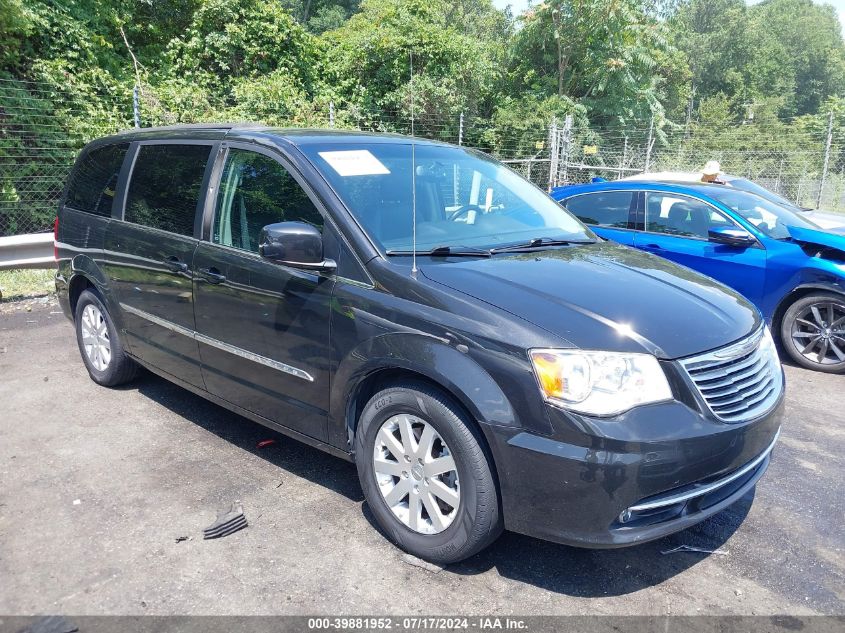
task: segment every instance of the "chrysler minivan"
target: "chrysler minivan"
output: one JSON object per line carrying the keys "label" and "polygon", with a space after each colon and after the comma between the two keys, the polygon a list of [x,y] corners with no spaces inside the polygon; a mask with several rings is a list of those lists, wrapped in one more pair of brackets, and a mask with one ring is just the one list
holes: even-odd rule
{"label": "chrysler minivan", "polygon": [[238,414],[355,463],[367,504],[386,535],[407,551],[438,564],[459,561],[483,549],[505,529],[573,545],[601,548],[636,544],[686,528],[728,507],[751,489],[765,472],[781,426],[784,377],[768,330],[757,309],[726,286],[660,258],[603,240],[532,184],[482,152],[409,137],[343,132],[204,125],[137,130],[94,141],[83,149],[71,174],[56,220],[57,287],[62,307],[75,326],[81,357],[93,381],[105,386],[123,384],[145,368]]}

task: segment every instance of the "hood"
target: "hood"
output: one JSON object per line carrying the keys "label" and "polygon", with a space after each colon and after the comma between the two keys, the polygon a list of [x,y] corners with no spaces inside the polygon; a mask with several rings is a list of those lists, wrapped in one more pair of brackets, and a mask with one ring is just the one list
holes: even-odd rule
{"label": "hood", "polygon": [[815,245],[836,249],[845,252],[845,235],[838,232],[834,232],[826,230],[810,229],[801,227],[789,226],[786,228],[794,240],[802,244]]}
{"label": "hood", "polygon": [[688,356],[726,345],[753,332],[762,323],[758,310],[738,294],[713,280],[661,258],[611,243],[600,243],[535,252],[496,256],[484,259],[464,259],[423,265],[420,270],[428,279],[505,310],[538,326],[579,348],[615,351],[648,352],[667,359]]}

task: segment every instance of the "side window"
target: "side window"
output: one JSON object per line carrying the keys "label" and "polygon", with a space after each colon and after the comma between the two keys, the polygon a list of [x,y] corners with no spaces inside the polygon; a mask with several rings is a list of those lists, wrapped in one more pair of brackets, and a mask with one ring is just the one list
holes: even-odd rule
{"label": "side window", "polygon": [[732,225],[731,221],[707,204],[696,199],[680,196],[655,192],[646,192],[645,231],[650,232],[704,239],[708,239],[708,232],[711,227]]}
{"label": "side window", "polygon": [[578,195],[566,201],[564,206],[586,224],[619,228],[629,228],[629,212],[634,192],[624,191],[611,191]]}
{"label": "side window", "polygon": [[123,143],[96,148],[84,154],[70,176],[67,196],[65,204],[71,208],[106,217],[110,216],[118,178],[129,144]]}
{"label": "side window", "polygon": [[189,145],[165,144],[161,145],[141,145],[135,162],[127,196],[125,220],[150,227],[186,236],[194,235],[194,224],[204,173],[211,149],[211,145]]}
{"label": "side window", "polygon": [[322,230],[323,218],[306,193],[292,176],[279,162],[268,156],[247,150],[234,148],[229,151],[221,179],[216,205],[212,237],[214,243],[258,253],[260,231],[266,225],[286,221],[296,221],[308,223]]}

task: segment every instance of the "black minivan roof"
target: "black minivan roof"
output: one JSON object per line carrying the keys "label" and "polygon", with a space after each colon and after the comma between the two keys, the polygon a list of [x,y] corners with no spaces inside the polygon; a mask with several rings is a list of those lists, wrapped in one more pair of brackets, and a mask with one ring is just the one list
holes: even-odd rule
{"label": "black minivan roof", "polygon": [[[256,123],[243,122],[241,123],[208,123],[184,124],[143,128],[133,128],[122,131],[109,139],[116,141],[183,139],[195,138],[209,140],[226,138],[241,139],[258,135],[283,139],[294,145],[305,145],[313,143],[352,143],[356,142],[383,143],[407,141],[409,137],[400,134],[367,132],[356,130],[343,130],[320,128],[290,128],[272,127]],[[446,145],[446,143],[415,137],[413,142],[423,145]]]}

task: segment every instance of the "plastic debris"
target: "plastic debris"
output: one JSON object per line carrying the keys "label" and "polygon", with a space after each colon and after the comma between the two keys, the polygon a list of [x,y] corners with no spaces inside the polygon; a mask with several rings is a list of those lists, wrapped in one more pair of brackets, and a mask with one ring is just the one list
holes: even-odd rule
{"label": "plastic debris", "polygon": [[268,440],[263,440],[257,443],[256,447],[259,448],[263,448],[265,447],[276,443],[276,439],[266,439]]}
{"label": "plastic debris", "polygon": [[664,555],[681,552],[701,553],[710,554],[715,554],[724,556],[728,555],[729,552],[721,550],[712,550],[686,545],[681,545],[669,550],[662,551],[661,554]]}
{"label": "plastic debris", "polygon": [[189,536],[179,536],[175,538],[175,542],[178,543],[190,540],[193,538]]}
{"label": "plastic debris", "polygon": [[230,509],[220,511],[215,522],[203,530],[204,535],[204,539],[218,538],[229,535],[248,526],[247,520],[243,513],[243,509],[239,502],[234,502]]}

